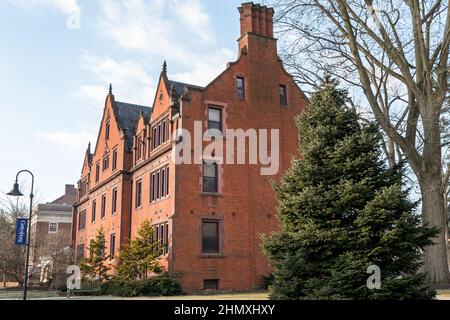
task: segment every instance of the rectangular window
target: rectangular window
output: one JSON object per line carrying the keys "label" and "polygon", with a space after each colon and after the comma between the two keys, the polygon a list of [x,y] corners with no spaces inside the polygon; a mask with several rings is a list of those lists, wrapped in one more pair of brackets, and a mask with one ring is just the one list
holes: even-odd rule
{"label": "rectangular window", "polygon": [[168,254],[168,249],[169,243],[168,245],[169,237],[169,227],[168,223],[161,223],[163,224],[154,225],[153,228],[154,228],[153,241],[157,244],[157,248],[161,250],[161,254],[164,255]]}
{"label": "rectangular window", "polygon": [[116,148],[113,152],[112,159],[112,169],[114,172],[117,168],[118,152]]}
{"label": "rectangular window", "polygon": [[280,100],[280,104],[283,106],[287,106],[287,90],[285,85],[280,85],[279,88]]}
{"label": "rectangular window", "polygon": [[219,221],[209,220],[204,220],[202,223],[202,253],[209,254],[219,254],[220,252],[219,226]]}
{"label": "rectangular window", "polygon": [[101,210],[101,217],[102,219],[105,218],[106,214],[106,195],[102,195]]}
{"label": "rectangular window", "polygon": [[85,179],[79,182],[79,197],[80,199],[84,197],[87,194],[88,190],[88,184],[86,179]]}
{"label": "rectangular window", "polygon": [[114,259],[115,258],[114,254],[115,256],[115,246],[116,238],[115,234],[111,234],[110,239],[110,254],[109,252],[111,259]]}
{"label": "rectangular window", "polygon": [[169,119],[166,119],[166,138],[165,142],[169,140],[170,136],[170,131],[169,133],[170,128],[170,124]]}
{"label": "rectangular window", "polygon": [[218,167],[216,163],[204,163],[203,168],[203,192],[212,193],[217,193],[218,191]]}
{"label": "rectangular window", "polygon": [[103,160],[103,171],[105,171],[109,169],[109,155],[108,155],[104,157]]}
{"label": "rectangular window", "polygon": [[142,157],[142,145],[143,147],[142,139],[140,136],[138,139],[137,137],[136,148],[136,161],[139,161]]}
{"label": "rectangular window", "polygon": [[169,168],[170,167],[166,166],[150,174],[150,201],[153,202],[165,198],[169,195]]}
{"label": "rectangular window", "polygon": [[157,131],[156,127],[154,127],[152,131],[153,132],[152,135],[152,148],[155,149],[156,149],[157,145],[156,135]]}
{"label": "rectangular window", "polygon": [[159,123],[158,128],[159,144],[160,145],[162,145],[164,141],[163,139],[164,131],[162,127],[162,123]]}
{"label": "rectangular window", "polygon": [[57,233],[58,229],[58,222],[49,222],[49,233]]}
{"label": "rectangular window", "polygon": [[165,169],[164,167],[161,171],[161,198],[164,198],[166,195],[166,191],[165,186],[166,182],[165,177]]}
{"label": "rectangular window", "polygon": [[166,170],[166,196],[169,196],[170,192],[169,187],[170,183],[169,185],[169,167],[167,167]]}
{"label": "rectangular window", "polygon": [[142,204],[142,180],[140,180],[136,182],[136,204],[135,202],[136,208],[140,208]]}
{"label": "rectangular window", "polygon": [[156,200],[154,192],[155,188],[154,190],[155,182],[155,174],[153,174],[155,173],[151,174],[151,179],[150,192],[150,196],[151,202],[155,201]]}
{"label": "rectangular window", "polygon": [[165,119],[162,123],[162,143],[166,142],[166,132],[167,134],[166,125],[166,121]]}
{"label": "rectangular window", "polygon": [[159,147],[165,143],[169,140],[169,120],[167,117],[156,123],[152,128],[152,149],[155,149]]}
{"label": "rectangular window", "polygon": [[237,77],[236,79],[236,83],[237,95],[239,99],[244,99],[245,97],[245,85],[244,78],[242,77]]}
{"label": "rectangular window", "polygon": [[164,231],[163,248],[163,253],[164,255],[168,254],[168,249],[169,231],[169,226],[167,222],[164,227]]}
{"label": "rectangular window", "polygon": [[105,133],[105,140],[108,140],[110,137],[110,121],[108,121],[106,122]]}
{"label": "rectangular window", "polygon": [[100,163],[96,163],[95,176],[95,182],[97,183],[99,181],[100,175]]}
{"label": "rectangular window", "polygon": [[214,108],[209,108],[208,111],[208,129],[216,129],[220,131],[222,131],[222,112],[220,109]]}
{"label": "rectangular window", "polygon": [[112,214],[118,213],[117,212],[117,197],[118,195],[117,188],[114,188],[112,192]]}
{"label": "rectangular window", "polygon": [[96,200],[93,200],[92,205],[91,217],[91,221],[92,223],[96,221],[96,209],[97,205],[96,204]]}
{"label": "rectangular window", "polygon": [[82,230],[85,229],[86,225],[86,210],[82,210],[84,211],[81,211],[79,215],[79,219],[78,230]]}
{"label": "rectangular window", "polygon": [[156,198],[157,200],[160,199],[160,172],[159,170],[156,174],[156,186],[155,184],[156,190]]}
{"label": "rectangular window", "polygon": [[82,244],[77,246],[76,255],[78,261],[84,258],[84,245]]}

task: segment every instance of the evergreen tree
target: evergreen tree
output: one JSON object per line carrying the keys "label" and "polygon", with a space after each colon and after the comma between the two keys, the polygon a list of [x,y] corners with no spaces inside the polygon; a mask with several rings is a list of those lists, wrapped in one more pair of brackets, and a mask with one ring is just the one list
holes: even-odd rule
{"label": "evergreen tree", "polygon": [[131,240],[129,244],[122,251],[120,257],[120,262],[118,268],[118,273],[119,277],[127,280],[142,279],[147,279],[149,273],[161,273],[161,269],[159,265],[158,260],[162,253],[162,249],[159,243],[155,241],[154,233],[154,229],[148,221],[143,222],[143,223],[138,231],[138,235],[136,239]]}
{"label": "evergreen tree", "polygon": [[97,231],[96,237],[90,242],[89,251],[89,257],[81,260],[80,265],[80,269],[84,277],[91,279],[95,279],[108,280],[109,278],[108,273],[110,269],[106,262],[111,257],[105,253],[105,245],[106,243],[104,229],[102,228]]}
{"label": "evergreen tree", "polygon": [[[415,214],[416,204],[407,199],[409,190],[402,188],[403,171],[401,166],[390,170],[383,159],[381,149],[381,134],[375,124],[363,125],[359,123],[356,109],[347,107],[347,91],[338,89],[336,82],[327,77],[319,91],[313,96],[309,108],[296,120],[301,136],[301,158],[292,160],[292,166],[275,187],[279,200],[279,216],[282,231],[263,238],[263,251],[270,258],[275,270],[271,293],[272,299],[428,299],[434,297],[435,292],[424,285],[424,274],[418,272],[421,265],[421,255],[424,247],[431,244],[433,236],[437,234],[437,230],[423,225],[420,218]],[[366,284],[371,274],[367,274],[368,266],[377,265],[381,271],[381,289],[369,289]]]}

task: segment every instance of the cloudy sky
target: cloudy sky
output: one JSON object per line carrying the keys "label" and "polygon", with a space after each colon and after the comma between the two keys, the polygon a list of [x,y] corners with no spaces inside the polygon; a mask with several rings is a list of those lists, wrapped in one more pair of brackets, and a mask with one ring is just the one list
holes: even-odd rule
{"label": "cloudy sky", "polygon": [[150,106],[163,61],[168,60],[170,78],[196,84],[205,85],[224,69],[227,62],[235,60],[237,55],[236,39],[239,35],[239,16],[237,8],[242,1],[229,0],[0,0],[0,147],[0,192],[6,192],[10,190],[17,170],[30,168],[35,174],[41,201],[50,201],[63,193],[65,184],[74,184],[79,179],[84,152],[89,141],[94,144],[109,83],[113,83],[113,90],[117,100]]}

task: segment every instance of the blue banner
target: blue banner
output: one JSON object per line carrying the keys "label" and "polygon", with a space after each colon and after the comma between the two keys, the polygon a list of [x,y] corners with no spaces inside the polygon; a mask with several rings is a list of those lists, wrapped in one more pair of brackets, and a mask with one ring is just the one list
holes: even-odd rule
{"label": "blue banner", "polygon": [[17,219],[16,226],[16,231],[15,244],[19,246],[26,246],[27,244],[27,235],[28,219]]}

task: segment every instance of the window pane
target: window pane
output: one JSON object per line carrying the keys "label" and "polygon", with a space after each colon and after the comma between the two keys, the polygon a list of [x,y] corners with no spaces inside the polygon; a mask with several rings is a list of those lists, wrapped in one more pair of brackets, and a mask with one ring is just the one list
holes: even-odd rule
{"label": "window pane", "polygon": [[161,197],[165,197],[166,196],[165,183],[165,169],[162,169],[161,174]]}
{"label": "window pane", "polygon": [[160,174],[158,171],[156,174],[156,199],[159,199],[160,197]]}
{"label": "window pane", "polygon": [[169,195],[169,167],[167,167],[166,170],[166,195]]}
{"label": "window pane", "polygon": [[206,177],[210,177],[215,178],[216,176],[216,164],[204,164],[204,176]]}
{"label": "window pane", "polygon": [[237,94],[240,99],[243,99],[245,97],[244,80],[243,78],[239,77],[238,77],[236,81],[237,81],[236,84],[237,90]]}
{"label": "window pane", "polygon": [[221,111],[219,109],[209,108],[209,121],[219,122],[220,124],[221,120]]}
{"label": "window pane", "polygon": [[203,223],[202,234],[202,243],[203,253],[220,253],[219,243],[219,222],[215,221],[204,221]]}
{"label": "window pane", "polygon": [[281,84],[279,88],[280,94],[280,101],[281,105],[287,105],[287,101],[286,86],[282,85]]}
{"label": "window pane", "polygon": [[91,221],[94,222],[95,222],[96,218],[96,201],[94,200],[92,204],[92,214]]}

